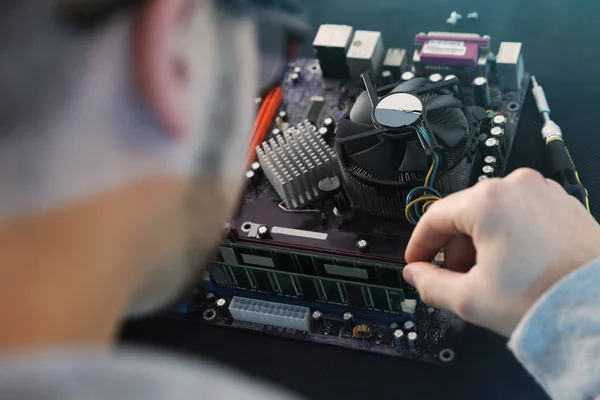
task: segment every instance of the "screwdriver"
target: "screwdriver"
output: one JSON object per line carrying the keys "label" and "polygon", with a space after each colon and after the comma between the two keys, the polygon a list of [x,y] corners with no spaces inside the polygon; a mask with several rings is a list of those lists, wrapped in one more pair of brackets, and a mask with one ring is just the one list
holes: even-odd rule
{"label": "screwdriver", "polygon": [[563,140],[561,128],[550,117],[550,109],[543,88],[538,83],[535,77],[532,76],[533,87],[532,91],[539,111],[544,119],[544,124],[541,133],[546,145],[546,156],[552,179],[558,182],[565,190],[569,194],[577,198],[590,212],[589,200],[587,191],[581,182],[577,171],[567,148]]}

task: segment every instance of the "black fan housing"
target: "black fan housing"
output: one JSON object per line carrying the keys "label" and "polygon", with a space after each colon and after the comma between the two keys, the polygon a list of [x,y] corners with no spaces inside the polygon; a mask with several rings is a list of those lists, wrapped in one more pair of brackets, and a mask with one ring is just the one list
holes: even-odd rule
{"label": "black fan housing", "polygon": [[[456,79],[438,83],[430,83],[426,78],[418,78],[396,85],[392,85],[376,90],[369,75],[365,73],[362,77],[366,89],[358,98],[351,110],[340,121],[336,136],[336,150],[341,164],[348,193],[354,204],[374,214],[392,218],[402,218],[406,194],[413,188],[424,183],[425,176],[431,165],[431,147],[441,156],[438,174],[439,189],[446,193],[464,189],[468,181],[468,168],[470,164],[476,131],[471,113],[462,100],[462,93]],[[417,130],[417,125],[423,126],[428,133],[429,144]]]}

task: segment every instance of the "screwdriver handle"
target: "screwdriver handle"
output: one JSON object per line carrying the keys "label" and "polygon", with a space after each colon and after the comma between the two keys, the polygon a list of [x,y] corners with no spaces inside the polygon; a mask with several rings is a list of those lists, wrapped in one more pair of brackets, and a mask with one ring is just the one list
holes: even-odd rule
{"label": "screwdriver handle", "polygon": [[547,164],[550,168],[551,178],[560,184],[568,194],[577,198],[590,212],[588,193],[580,181],[578,173],[573,162],[566,146],[562,139],[554,137],[546,142],[546,148]]}

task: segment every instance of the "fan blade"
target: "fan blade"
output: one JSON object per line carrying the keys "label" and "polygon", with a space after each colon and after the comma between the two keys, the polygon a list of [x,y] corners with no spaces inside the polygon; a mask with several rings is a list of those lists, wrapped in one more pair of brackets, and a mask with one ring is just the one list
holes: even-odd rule
{"label": "fan blade", "polygon": [[[358,134],[374,130],[372,124],[362,124],[351,121],[345,118],[343,118],[339,121],[336,133],[336,139],[343,139]],[[377,144],[379,140],[376,135],[370,137],[362,138],[344,143],[344,147],[347,153],[352,154],[369,148]]]}
{"label": "fan blade", "polygon": [[391,91],[393,92],[391,93],[400,92],[408,92],[412,91],[416,89],[429,80],[426,78],[414,78],[399,85]]}
{"label": "fan blade", "polygon": [[406,143],[406,149],[402,164],[399,168],[399,172],[422,172],[427,171],[430,166],[429,163],[428,158],[421,144],[417,141],[410,141]]}
{"label": "fan blade", "polygon": [[430,127],[432,131],[436,136],[439,141],[447,147],[452,148],[456,147],[465,136],[468,133],[465,127],[459,124],[455,123],[448,123],[444,124],[434,125]]}
{"label": "fan blade", "polygon": [[372,114],[373,108],[367,92],[363,91],[359,96],[353,106],[349,114],[349,119],[354,122],[362,124],[368,124],[372,125]]}
{"label": "fan blade", "polygon": [[462,102],[454,96],[450,95],[440,95],[433,98],[426,102],[425,107],[426,111],[430,111],[442,108],[462,108],[463,106]]}
{"label": "fan blade", "polygon": [[378,94],[370,74],[369,72],[365,72],[360,76],[362,80],[364,85],[372,107],[372,109],[375,109],[379,101]]}
{"label": "fan blade", "polygon": [[358,153],[351,155],[351,158],[366,171],[377,179],[391,181],[397,181],[399,177],[400,158],[397,154],[401,154],[393,144],[387,140],[383,140],[374,146]]}

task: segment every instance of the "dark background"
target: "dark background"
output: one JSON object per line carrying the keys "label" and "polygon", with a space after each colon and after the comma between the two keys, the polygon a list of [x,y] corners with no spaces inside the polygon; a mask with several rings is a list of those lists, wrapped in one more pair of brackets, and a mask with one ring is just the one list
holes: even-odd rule
{"label": "dark background", "polygon": [[[600,180],[596,176],[600,162],[596,155],[600,148],[600,134],[596,131],[600,114],[600,80],[598,40],[600,36],[600,2],[556,0],[488,0],[480,1],[458,0],[303,0],[310,9],[314,31],[322,23],[348,24],[360,29],[383,31],[384,45],[412,49],[415,34],[422,31],[448,31],[471,32],[491,35],[493,51],[497,52],[500,41],[519,41],[525,43],[523,48],[526,70],[534,74],[545,89],[556,122],[560,124],[582,180],[589,190],[593,214],[600,216]],[[506,349],[506,340],[482,329],[469,326],[456,367],[441,367],[325,346],[170,320],[153,319],[129,324],[124,331],[124,341],[164,348],[187,355],[207,357],[262,379],[273,382],[313,399],[363,398],[472,399],[547,399],[543,392]],[[531,95],[527,99],[509,169],[532,167],[544,172],[543,146],[540,134],[541,121]],[[476,10],[481,15],[479,20],[462,20],[455,28],[444,22],[454,9],[463,15]],[[305,56],[311,56],[310,44],[302,51]]]}

